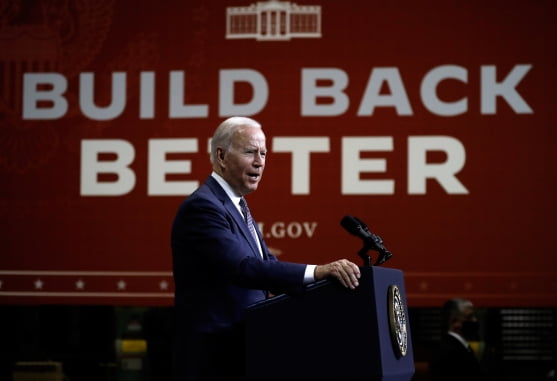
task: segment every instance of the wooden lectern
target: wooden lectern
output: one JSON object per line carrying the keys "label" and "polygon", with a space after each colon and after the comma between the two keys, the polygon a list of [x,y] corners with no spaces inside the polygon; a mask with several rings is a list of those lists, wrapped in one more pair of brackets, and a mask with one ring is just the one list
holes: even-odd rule
{"label": "wooden lectern", "polygon": [[312,379],[410,381],[414,373],[414,364],[406,298],[402,270],[367,266],[361,268],[360,286],[355,290],[346,289],[336,282],[320,281],[308,286],[304,294],[297,296],[281,295],[253,305],[247,311],[245,331],[246,347],[246,373],[249,380],[299,380]]}

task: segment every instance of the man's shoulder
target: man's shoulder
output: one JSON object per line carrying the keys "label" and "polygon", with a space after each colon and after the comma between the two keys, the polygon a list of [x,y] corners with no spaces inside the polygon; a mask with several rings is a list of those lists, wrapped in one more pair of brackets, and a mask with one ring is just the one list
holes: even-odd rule
{"label": "man's shoulder", "polygon": [[448,347],[452,348],[465,349],[464,345],[455,337],[449,334],[444,334],[441,339],[441,346]]}
{"label": "man's shoulder", "polygon": [[182,203],[185,203],[193,201],[197,199],[212,198],[216,198],[215,186],[214,181],[210,176],[202,183],[191,193],[185,197],[182,201]]}
{"label": "man's shoulder", "polygon": [[220,209],[224,206],[227,198],[226,194],[214,179],[210,178],[202,184],[193,192],[184,199],[181,204],[179,209],[181,210],[195,208],[211,208],[211,205]]}

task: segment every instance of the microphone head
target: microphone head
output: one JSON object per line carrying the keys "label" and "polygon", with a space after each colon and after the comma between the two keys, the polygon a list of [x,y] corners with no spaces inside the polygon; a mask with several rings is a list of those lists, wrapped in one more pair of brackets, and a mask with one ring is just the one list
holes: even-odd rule
{"label": "microphone head", "polygon": [[340,223],[343,228],[351,234],[356,236],[360,236],[359,231],[360,233],[361,226],[358,220],[354,217],[349,215],[345,215],[341,220]]}

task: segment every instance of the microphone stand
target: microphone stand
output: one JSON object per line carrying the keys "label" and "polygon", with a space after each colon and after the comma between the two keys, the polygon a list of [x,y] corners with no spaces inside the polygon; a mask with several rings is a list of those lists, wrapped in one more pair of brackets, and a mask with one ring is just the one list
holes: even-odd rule
{"label": "microphone stand", "polygon": [[372,266],[371,261],[372,259],[370,255],[368,255],[368,252],[371,248],[369,244],[364,241],[364,245],[360,251],[358,251],[358,255],[362,258],[363,262],[363,267],[370,267]]}
{"label": "microphone stand", "polygon": [[385,249],[382,245],[382,240],[377,236],[373,236],[373,238],[363,240],[363,247],[358,251],[358,255],[362,258],[364,267],[372,267],[372,257],[367,253],[371,250],[378,251],[380,254],[377,260],[374,264],[375,266],[379,265],[383,263],[392,257],[392,253]]}

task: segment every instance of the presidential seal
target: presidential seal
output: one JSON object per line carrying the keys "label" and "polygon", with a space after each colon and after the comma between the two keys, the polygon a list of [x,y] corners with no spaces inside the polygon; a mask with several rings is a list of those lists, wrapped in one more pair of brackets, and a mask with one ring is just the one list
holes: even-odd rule
{"label": "presidential seal", "polygon": [[388,290],[388,303],[389,321],[392,341],[397,357],[405,356],[407,352],[407,340],[408,338],[407,321],[404,302],[401,296],[400,291],[397,285],[391,285]]}

